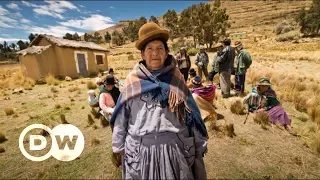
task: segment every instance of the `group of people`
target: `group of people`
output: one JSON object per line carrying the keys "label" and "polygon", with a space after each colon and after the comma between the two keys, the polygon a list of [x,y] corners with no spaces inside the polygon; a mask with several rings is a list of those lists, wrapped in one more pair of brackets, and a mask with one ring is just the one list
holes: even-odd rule
{"label": "group of people", "polygon": [[98,107],[99,108],[99,112],[103,117],[105,121],[109,122],[111,116],[114,110],[114,107],[120,95],[119,84],[120,86],[120,81],[114,76],[114,72],[112,68],[109,69],[109,73],[103,81],[102,78],[98,77],[96,79],[96,84],[99,88],[99,94],[97,97],[95,90],[89,90],[88,93],[89,97],[88,98],[88,102],[91,107],[94,108]]}
{"label": "group of people", "polygon": [[[252,62],[252,58],[248,51],[244,49],[242,44],[239,40],[235,42],[235,47],[231,47],[231,39],[225,39],[221,43],[217,43],[214,47],[217,51],[212,64],[212,70],[208,73],[209,57],[203,45],[199,45],[199,53],[196,54],[195,63],[197,67],[197,71],[201,79],[203,73],[207,82],[213,83],[213,79],[216,74],[219,74],[219,88],[221,88],[222,96],[224,98],[230,97],[231,83],[231,74],[235,75],[235,87],[234,87],[236,95],[243,95],[245,88],[245,80],[247,69],[251,66]],[[178,62],[178,67],[180,71],[184,76],[186,82],[188,79],[188,70],[190,75],[196,71],[191,67],[190,57],[186,53],[187,51],[185,47],[182,47],[178,56],[175,57]]]}
{"label": "group of people", "polygon": [[[241,43],[236,43],[237,56],[234,49],[230,45],[230,40],[225,40],[219,48],[213,64],[214,68],[209,74],[207,69],[209,59],[204,47],[200,45],[200,51],[196,56],[196,60],[199,76],[191,66],[190,58],[187,54],[186,48],[181,48],[179,54],[175,57],[169,54],[168,44],[169,34],[167,30],[160,28],[156,23],[148,22],[141,27],[138,34],[139,38],[135,45],[141,53],[141,59],[127,76],[121,93],[115,85],[116,81],[113,75],[109,74],[101,85],[98,104],[102,112],[107,114],[112,130],[112,149],[115,154],[121,156],[122,179],[206,179],[207,175],[203,159],[207,149],[208,133],[204,121],[209,112],[214,110],[213,103],[217,87],[212,83],[203,86],[202,79],[202,71],[208,81],[212,81],[214,75],[219,73],[221,89],[224,97],[228,97],[230,93],[230,78],[235,56],[237,57],[236,76],[236,90],[244,92],[245,71],[249,66],[246,61],[251,56],[243,48]],[[290,129],[290,120],[279,103],[268,79],[264,79],[259,82],[258,87],[245,100],[252,112],[259,111],[267,111],[273,122],[278,121]]]}

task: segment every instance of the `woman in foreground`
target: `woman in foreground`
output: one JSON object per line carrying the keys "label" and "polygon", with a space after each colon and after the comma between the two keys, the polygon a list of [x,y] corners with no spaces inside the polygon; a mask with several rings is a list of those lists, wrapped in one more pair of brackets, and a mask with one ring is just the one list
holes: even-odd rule
{"label": "woman in foreground", "polygon": [[142,59],[129,74],[126,79],[126,85],[120,96],[110,122],[113,128],[112,147],[114,153],[119,153],[123,155],[122,168],[123,166],[122,179],[206,179],[206,174],[203,157],[207,147],[207,132],[198,108],[188,89],[185,84],[183,76],[176,67],[176,61],[169,53],[167,42],[169,36],[168,31],[161,29],[156,23],[146,23],[139,29],[139,39],[136,43],[137,49],[141,51]]}

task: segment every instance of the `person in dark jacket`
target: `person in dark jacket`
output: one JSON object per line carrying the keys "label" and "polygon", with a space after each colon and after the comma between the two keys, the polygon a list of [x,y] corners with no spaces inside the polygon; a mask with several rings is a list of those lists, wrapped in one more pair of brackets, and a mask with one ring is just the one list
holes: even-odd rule
{"label": "person in dark jacket", "polygon": [[213,80],[215,75],[219,73],[219,63],[217,62],[217,58],[221,52],[222,48],[223,50],[223,45],[222,43],[218,43],[214,46],[213,47],[213,48],[217,48],[217,51],[212,64],[212,69],[209,73],[209,80],[211,84],[213,84]]}
{"label": "person in dark jacket", "polygon": [[235,52],[234,48],[229,45],[231,45],[231,41],[230,39],[226,39],[222,41],[223,45],[223,50],[219,54],[217,58],[217,62],[219,65],[219,69],[220,83],[222,95],[223,98],[228,98],[230,95],[231,82],[230,77],[231,79],[231,73],[233,66],[235,56]]}

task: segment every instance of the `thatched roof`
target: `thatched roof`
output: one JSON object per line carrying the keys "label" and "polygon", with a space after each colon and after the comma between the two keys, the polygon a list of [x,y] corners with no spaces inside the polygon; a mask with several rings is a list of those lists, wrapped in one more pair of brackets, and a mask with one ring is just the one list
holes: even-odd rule
{"label": "thatched roof", "polygon": [[48,49],[48,48],[52,46],[50,45],[46,45],[48,46],[32,46],[20,51],[19,51],[15,53],[20,54],[24,56],[27,54],[40,54],[44,51]]}
{"label": "thatched roof", "polygon": [[81,48],[96,50],[103,51],[108,51],[108,52],[110,51],[92,42],[80,41],[76,41],[72,40],[62,39],[57,37],[51,36],[53,35],[40,34],[30,43],[30,47],[34,45],[36,46],[38,45],[42,38],[46,38],[49,42],[58,46],[63,47]]}

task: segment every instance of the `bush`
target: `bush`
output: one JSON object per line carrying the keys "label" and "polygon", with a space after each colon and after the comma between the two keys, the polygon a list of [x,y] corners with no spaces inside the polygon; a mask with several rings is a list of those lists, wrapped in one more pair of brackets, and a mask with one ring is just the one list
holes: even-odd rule
{"label": "bush", "polygon": [[276,26],[274,30],[274,32],[277,36],[278,35],[282,34],[287,33],[295,29],[295,27],[293,23],[289,23],[288,21],[283,21],[278,24]]}
{"label": "bush", "polygon": [[245,114],[245,109],[246,109],[242,102],[239,100],[235,100],[237,101],[232,102],[230,109],[232,113],[236,114],[241,115]]}
{"label": "bush", "polygon": [[68,91],[71,92],[80,91],[80,88],[75,86],[73,86],[69,88]]}
{"label": "bush", "polygon": [[92,116],[90,115],[92,114],[88,114],[88,124],[90,127],[93,123],[94,125],[94,121]]}
{"label": "bush", "polygon": [[96,139],[98,138],[94,138],[92,139],[91,140],[91,146],[100,144],[100,140]]}
{"label": "bush", "polygon": [[279,42],[289,41],[294,40],[298,40],[299,38],[299,33],[295,31],[290,31],[290,32],[279,35],[275,40]]}
{"label": "bush", "polygon": [[187,54],[190,56],[195,56],[199,51],[199,50],[195,48],[191,48],[187,50]]}
{"label": "bush", "polygon": [[8,117],[9,116],[14,114],[14,112],[13,108],[7,107],[5,108],[4,109],[5,113]]}
{"label": "bush", "polygon": [[0,153],[6,152],[4,151],[6,150],[2,147],[0,147]]}
{"label": "bush", "polygon": [[87,87],[89,90],[92,89],[96,89],[97,87],[97,86],[94,82],[90,81],[87,82]]}
{"label": "bush", "polygon": [[255,123],[260,124],[262,129],[263,129],[267,130],[267,126],[271,125],[270,124],[270,121],[268,113],[264,112],[264,111],[260,112],[257,112],[254,117],[253,119]]}
{"label": "bush", "polygon": [[61,105],[59,104],[55,104],[55,109],[60,109],[61,107]]}
{"label": "bush", "polygon": [[58,91],[55,87],[51,87],[51,92],[53,93],[57,93]]}
{"label": "bush", "polygon": [[0,132],[0,143],[2,143],[6,141],[7,141],[7,140],[4,134]]}
{"label": "bush", "polygon": [[65,115],[64,114],[60,114],[60,119],[62,124],[69,124],[66,119]]}
{"label": "bush", "polygon": [[58,80],[51,74],[47,75],[45,78],[45,82],[49,85],[54,85],[55,86],[59,84],[59,80]]}

